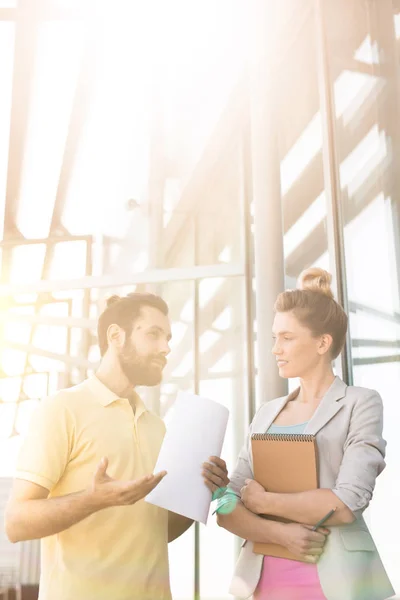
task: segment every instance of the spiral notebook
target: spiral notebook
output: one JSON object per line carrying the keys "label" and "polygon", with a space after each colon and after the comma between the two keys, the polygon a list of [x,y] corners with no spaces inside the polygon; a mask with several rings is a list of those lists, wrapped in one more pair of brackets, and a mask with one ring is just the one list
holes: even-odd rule
{"label": "spiral notebook", "polygon": [[[254,477],[267,491],[277,493],[294,493],[306,491],[318,488],[318,454],[315,436],[307,434],[266,434],[253,434],[251,437]],[[300,560],[281,545],[267,543],[254,543],[254,553],[294,560]],[[277,517],[263,516],[277,521]]]}

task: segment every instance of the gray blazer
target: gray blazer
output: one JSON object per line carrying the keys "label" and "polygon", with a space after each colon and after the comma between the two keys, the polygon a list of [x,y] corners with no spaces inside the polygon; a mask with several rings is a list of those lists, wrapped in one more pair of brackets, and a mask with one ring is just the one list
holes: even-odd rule
{"label": "gray blazer", "polygon": [[[373,540],[362,515],[372,497],[376,478],[385,467],[384,459],[386,443],[382,438],[383,418],[382,400],[377,392],[364,388],[348,386],[337,376],[307,426],[304,433],[316,435],[319,452],[319,476],[321,488],[329,488],[355,513],[356,519],[352,524],[332,527],[317,567],[321,586],[327,600],[384,600],[394,595],[394,590],[389,580]],[[247,478],[253,478],[253,471],[250,439],[251,433],[265,433],[292,395],[264,403],[255,415],[245,444],[240,454],[230,485],[233,492],[240,497],[240,490]],[[245,540],[238,560],[229,592],[239,598],[249,598],[253,593],[260,577],[263,557],[253,553],[253,543]]]}

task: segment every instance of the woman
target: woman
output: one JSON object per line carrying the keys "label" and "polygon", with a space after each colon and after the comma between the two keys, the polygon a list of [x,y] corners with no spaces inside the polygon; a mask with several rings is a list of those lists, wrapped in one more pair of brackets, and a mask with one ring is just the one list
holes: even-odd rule
{"label": "woman", "polygon": [[[394,592],[362,515],[372,498],[376,477],[383,471],[386,442],[382,438],[382,401],[376,391],[347,385],[333,373],[332,362],[343,349],[347,328],[347,316],[334,299],[330,288],[331,276],[321,269],[309,269],[300,276],[298,289],[281,293],[276,300],[273,330],[274,349],[280,376],[286,378],[299,378],[300,388],[287,396],[262,404],[251,425],[248,438],[231,479],[230,490],[241,500],[230,514],[222,514],[223,503],[218,515],[218,524],[245,539],[230,591],[236,597],[247,598],[254,594],[254,600],[383,600],[392,596]],[[315,434],[318,448],[320,489],[296,494],[280,494],[270,493],[253,480],[250,434],[266,432]],[[280,543],[299,557],[299,561],[257,555],[252,550],[254,541]],[[333,508],[337,509],[325,525],[330,528],[312,532],[311,527]],[[292,524],[261,518],[262,514],[288,519]]]}

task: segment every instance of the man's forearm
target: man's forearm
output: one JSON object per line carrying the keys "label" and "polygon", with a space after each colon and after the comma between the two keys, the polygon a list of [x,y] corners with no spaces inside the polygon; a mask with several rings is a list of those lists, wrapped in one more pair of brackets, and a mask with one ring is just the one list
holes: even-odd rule
{"label": "man's forearm", "polygon": [[281,494],[265,492],[265,501],[262,513],[278,517],[282,517],[295,522],[311,525],[315,524],[329,512],[332,508],[337,508],[333,516],[323,525],[327,527],[354,522],[354,515],[346,505],[329,489],[319,489],[299,493]]}
{"label": "man's forearm", "polygon": [[173,541],[180,536],[193,524],[193,520],[183,516],[170,511],[168,511],[168,543]]}
{"label": "man's forearm", "polygon": [[269,520],[254,514],[250,511],[239,501],[234,510],[229,514],[218,514],[217,519],[219,525],[234,534],[242,538],[253,542],[270,543],[281,543],[282,539],[282,524],[274,521]]}
{"label": "man's forearm", "polygon": [[103,508],[88,492],[83,491],[73,494],[47,499],[36,499],[20,501],[15,501],[6,509],[5,522],[6,533],[11,542],[17,542],[42,538],[62,532],[70,527]]}

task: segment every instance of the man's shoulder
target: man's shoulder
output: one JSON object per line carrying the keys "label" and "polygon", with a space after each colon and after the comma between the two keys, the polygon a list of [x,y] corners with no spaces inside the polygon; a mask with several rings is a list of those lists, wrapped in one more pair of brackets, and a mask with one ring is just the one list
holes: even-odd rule
{"label": "man's shoulder", "polygon": [[161,417],[151,410],[147,410],[146,414],[150,425],[156,429],[161,431],[164,434],[166,430],[166,426],[164,421]]}
{"label": "man's shoulder", "polygon": [[87,380],[86,380],[81,383],[70,387],[58,390],[42,399],[42,403],[50,407],[55,406],[59,408],[73,409],[76,406],[80,406],[83,395],[90,393],[86,384]]}

